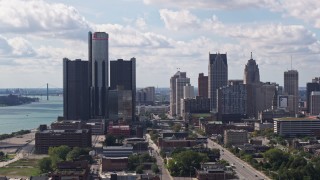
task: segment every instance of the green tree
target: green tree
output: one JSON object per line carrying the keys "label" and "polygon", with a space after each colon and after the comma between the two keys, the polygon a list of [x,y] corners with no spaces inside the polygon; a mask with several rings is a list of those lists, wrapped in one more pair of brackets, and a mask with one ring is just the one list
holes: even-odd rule
{"label": "green tree", "polygon": [[205,162],[207,162],[209,159],[207,155],[202,153],[195,152],[190,150],[186,150],[188,151],[183,151],[172,156],[172,161],[169,161],[168,168],[172,175],[187,176],[189,176],[191,170],[191,174],[194,175],[194,168],[200,168],[200,163]]}
{"label": "green tree", "polygon": [[51,165],[52,161],[51,161],[50,157],[46,157],[42,159],[41,159],[38,164],[39,166],[40,172],[42,173],[46,173],[52,171],[52,167]]}
{"label": "green tree", "polygon": [[50,157],[56,157],[62,160],[66,160],[67,153],[68,154],[71,150],[71,148],[67,146],[63,145],[64,146],[54,147],[50,147],[48,153]]}
{"label": "green tree", "polygon": [[179,132],[180,131],[182,127],[181,124],[177,123],[179,124],[175,124],[172,126],[172,130],[175,132]]}
{"label": "green tree", "polygon": [[143,165],[138,165],[140,166],[137,166],[135,170],[137,174],[142,174],[143,172]]}
{"label": "green tree", "polygon": [[107,134],[105,138],[105,144],[108,146],[112,146],[116,145],[116,137],[110,134]]}
{"label": "green tree", "polygon": [[6,154],[2,151],[0,151],[0,158],[3,158],[5,155]]}
{"label": "green tree", "polygon": [[155,174],[159,173],[160,171],[157,164],[153,163],[155,164],[152,164],[151,169]]}

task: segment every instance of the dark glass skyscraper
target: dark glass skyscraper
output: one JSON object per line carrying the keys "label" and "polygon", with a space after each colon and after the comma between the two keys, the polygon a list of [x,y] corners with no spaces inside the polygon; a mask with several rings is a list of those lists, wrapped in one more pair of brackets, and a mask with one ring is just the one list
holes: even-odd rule
{"label": "dark glass skyscraper", "polygon": [[309,82],[311,83],[307,83],[306,92],[307,100],[306,104],[307,102],[307,112],[310,113],[310,96],[312,91],[320,91],[320,84],[316,82]]}
{"label": "dark glass skyscraper", "polygon": [[64,119],[69,120],[88,120],[90,117],[90,113],[89,109],[90,105],[89,100],[88,66],[88,61],[82,61],[79,59],[72,61],[64,57],[63,62],[63,91],[64,91],[63,95],[64,115]]}
{"label": "dark glass skyscraper", "polygon": [[209,54],[208,81],[208,94],[210,99],[211,105],[211,111],[216,111],[217,103],[217,89],[221,87],[229,85],[228,84],[228,71],[227,54],[222,54],[219,53],[215,54]]}
{"label": "dark glass skyscraper", "polygon": [[204,97],[208,98],[208,76],[204,76],[204,73],[199,73],[198,80],[198,95]]}
{"label": "dark glass skyscraper", "polygon": [[122,59],[119,59],[114,61],[110,61],[110,90],[122,90],[126,91],[127,90],[131,90],[132,112],[132,118],[136,117],[135,116],[135,112],[136,102],[135,103],[136,95],[136,60],[135,58],[131,58],[131,59],[127,61]]}
{"label": "dark glass skyscraper", "polygon": [[108,78],[108,61],[109,63],[108,54],[108,34],[104,32],[94,32],[93,35],[90,31],[88,34],[88,45],[89,53],[88,51],[89,59],[89,65],[90,73],[89,77],[91,77],[89,81],[91,84],[90,96],[91,102],[91,115],[93,118],[102,117],[108,117],[108,85],[109,87]]}

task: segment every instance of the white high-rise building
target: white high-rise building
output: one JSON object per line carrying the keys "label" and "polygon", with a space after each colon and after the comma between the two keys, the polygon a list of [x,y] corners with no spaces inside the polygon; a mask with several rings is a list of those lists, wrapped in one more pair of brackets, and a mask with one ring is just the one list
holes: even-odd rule
{"label": "white high-rise building", "polygon": [[191,99],[195,97],[194,92],[194,86],[191,86],[191,84],[187,84],[183,87],[183,91],[184,97],[182,98],[187,99]]}
{"label": "white high-rise building", "polygon": [[186,77],[186,72],[182,72],[178,71],[175,75],[171,77],[170,82],[170,114],[173,116],[181,116],[181,100],[184,96],[183,88],[185,85],[190,83],[190,79]]}

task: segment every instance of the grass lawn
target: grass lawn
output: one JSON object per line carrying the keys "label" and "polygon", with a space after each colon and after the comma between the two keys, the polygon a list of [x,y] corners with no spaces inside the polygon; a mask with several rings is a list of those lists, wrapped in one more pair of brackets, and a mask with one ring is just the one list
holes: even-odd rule
{"label": "grass lawn", "polygon": [[34,176],[39,174],[38,165],[38,161],[40,160],[34,159],[21,159],[21,160],[14,162],[0,169],[0,175],[3,176],[9,176],[13,177],[16,176],[23,177],[27,177]]}

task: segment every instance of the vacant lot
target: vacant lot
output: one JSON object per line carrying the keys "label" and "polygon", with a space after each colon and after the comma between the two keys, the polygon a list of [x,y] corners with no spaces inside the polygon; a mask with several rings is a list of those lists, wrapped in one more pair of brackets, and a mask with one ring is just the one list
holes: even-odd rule
{"label": "vacant lot", "polygon": [[7,166],[0,169],[0,176],[17,177],[27,177],[34,176],[39,174],[38,165],[38,159],[22,159],[7,165]]}

